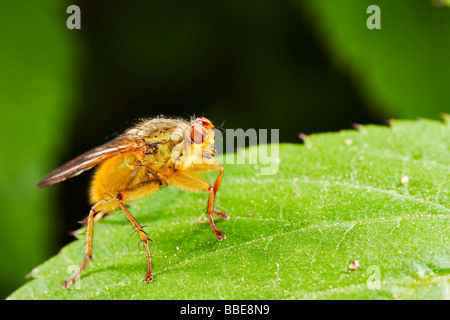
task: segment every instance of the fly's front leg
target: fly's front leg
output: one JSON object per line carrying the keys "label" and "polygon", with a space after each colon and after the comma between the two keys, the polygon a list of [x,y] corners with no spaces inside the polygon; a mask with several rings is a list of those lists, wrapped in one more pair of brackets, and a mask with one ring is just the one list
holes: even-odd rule
{"label": "fly's front leg", "polygon": [[[225,234],[218,230],[215,225],[212,216],[212,212],[213,212],[217,215],[224,215],[223,213],[218,213],[214,208],[214,188],[211,186],[209,186],[209,191],[210,195],[209,196],[207,212],[210,225],[216,234],[217,235],[217,239],[220,241],[226,238]],[[225,215],[228,218],[225,219],[229,218]]]}
{"label": "fly's front leg", "polygon": [[[223,173],[224,171],[222,165],[221,165],[217,163],[212,164],[208,164],[202,163],[204,164],[196,164],[187,171],[193,173],[198,172],[215,171],[219,171],[219,174],[214,184],[213,190],[214,196],[215,196],[220,186],[223,177]],[[229,216],[225,213],[221,212],[217,212],[215,208],[213,207],[212,211],[215,215],[220,216],[225,220],[229,220]]]}
{"label": "fly's front leg", "polygon": [[213,190],[215,196],[220,186],[223,176],[223,166],[219,164],[214,164],[208,165],[210,164],[206,165],[205,164],[206,168],[204,168],[208,171],[218,170],[219,172],[219,174],[217,178],[216,179]]}
{"label": "fly's front leg", "polygon": [[215,196],[214,187],[203,180],[189,173],[178,171],[169,179],[169,183],[178,187],[185,190],[196,191],[201,191],[201,190],[209,192],[208,205],[207,209],[208,219],[212,229],[216,234],[219,241],[225,239],[225,234],[218,230],[215,225],[212,217],[212,213],[218,214],[214,208],[214,198]]}

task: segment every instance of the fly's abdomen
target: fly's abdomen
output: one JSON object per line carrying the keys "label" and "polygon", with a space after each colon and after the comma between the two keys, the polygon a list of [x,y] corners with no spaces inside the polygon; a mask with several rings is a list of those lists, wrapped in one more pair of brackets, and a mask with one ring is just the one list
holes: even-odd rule
{"label": "fly's abdomen", "polygon": [[135,157],[133,154],[126,153],[114,157],[101,164],[97,169],[91,181],[90,194],[90,203],[93,205],[100,201],[116,196],[121,191],[127,189],[141,167],[134,165]]}

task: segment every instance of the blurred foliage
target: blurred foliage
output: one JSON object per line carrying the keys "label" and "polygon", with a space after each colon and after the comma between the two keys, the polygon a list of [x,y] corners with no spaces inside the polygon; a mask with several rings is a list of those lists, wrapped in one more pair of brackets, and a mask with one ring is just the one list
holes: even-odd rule
{"label": "blurred foliage", "polygon": [[[330,58],[344,70],[349,70],[360,86],[368,105],[384,118],[413,118],[421,117],[438,118],[441,112],[450,112],[450,91],[448,87],[450,80],[450,9],[433,6],[430,1],[390,0],[369,1],[299,0],[311,15],[311,20],[318,28],[320,37],[327,46]],[[364,14],[368,6],[374,4],[379,5],[381,13],[381,30],[370,30],[364,26],[370,14]]]}
{"label": "blurred foliage", "polygon": [[57,13],[65,9],[59,0],[33,2],[0,1],[0,106],[1,110],[0,125],[0,190],[2,207],[0,217],[0,250],[1,254],[0,273],[0,297],[4,297],[19,285],[25,282],[25,276],[33,267],[58,249],[55,239],[54,228],[58,226],[55,222],[55,204],[51,197],[51,192],[36,190],[35,185],[51,166],[56,165],[57,157],[61,154],[62,140],[68,135],[64,129],[71,115],[74,80],[74,69],[71,60],[74,44],[66,29],[60,27],[61,23],[65,24],[65,17]]}
{"label": "blurred foliage", "polygon": [[[204,115],[227,128],[279,128],[281,142],[298,142],[298,132],[310,133],[350,128],[353,123],[383,123],[389,118],[439,117],[442,112],[450,112],[448,82],[450,75],[448,55],[450,47],[450,11],[443,0],[424,1],[384,0],[377,1],[311,0],[216,1],[196,0],[185,2],[138,1],[42,0],[25,4],[19,1],[0,1],[0,85],[1,131],[0,146],[11,153],[2,152],[0,158],[3,169],[0,182],[3,203],[0,245],[5,261],[0,268],[0,295],[19,285],[30,268],[73,239],[67,233],[79,227],[77,222],[86,216],[89,209],[86,192],[89,174],[82,175],[49,190],[35,190],[34,184],[54,167],[101,143],[132,124],[135,119],[160,114],[183,116]],[[72,3],[81,7],[82,30],[66,29],[66,7]],[[381,9],[381,30],[367,30],[367,5],[378,4]]]}
{"label": "blurred foliage", "polygon": [[434,0],[432,1],[433,5],[434,5],[438,7],[445,6],[450,6],[450,0]]}

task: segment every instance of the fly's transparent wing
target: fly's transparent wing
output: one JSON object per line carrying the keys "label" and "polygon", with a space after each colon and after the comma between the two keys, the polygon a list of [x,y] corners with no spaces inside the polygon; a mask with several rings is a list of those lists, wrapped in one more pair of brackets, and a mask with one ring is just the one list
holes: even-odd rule
{"label": "fly's transparent wing", "polygon": [[129,136],[124,135],[116,138],[104,144],[86,152],[56,169],[38,183],[36,186],[40,188],[48,186],[65,180],[75,176],[116,155],[126,152],[134,151],[140,148],[144,145],[141,141],[132,140]]}

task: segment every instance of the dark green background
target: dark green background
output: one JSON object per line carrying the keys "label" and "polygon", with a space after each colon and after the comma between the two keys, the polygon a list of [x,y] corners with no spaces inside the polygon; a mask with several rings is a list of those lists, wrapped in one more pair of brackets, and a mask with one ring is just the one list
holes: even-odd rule
{"label": "dark green background", "polygon": [[[402,0],[368,1],[357,0],[185,1],[73,1],[49,0],[29,1],[5,0],[0,3],[0,192],[1,196],[0,227],[0,296],[5,297],[26,281],[25,276],[35,266],[49,258],[72,238],[67,233],[78,228],[77,222],[86,216],[89,209],[86,192],[89,174],[85,174],[54,187],[40,190],[33,186],[53,168],[124,130],[136,119],[161,114],[182,116],[203,115],[226,128],[279,128],[281,141],[301,143],[297,134],[330,131],[351,128],[354,123],[384,123],[391,118],[439,118],[441,113],[450,112],[450,8],[435,6],[436,1]],[[81,30],[68,30],[66,7],[75,3],[81,7]],[[381,7],[381,30],[368,30],[366,8],[373,3]]]}

